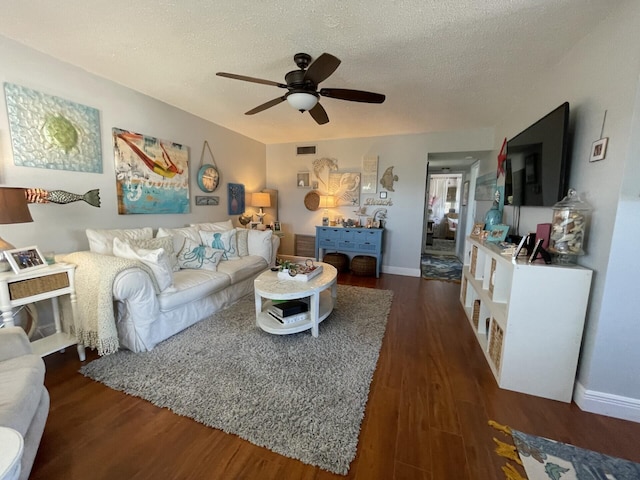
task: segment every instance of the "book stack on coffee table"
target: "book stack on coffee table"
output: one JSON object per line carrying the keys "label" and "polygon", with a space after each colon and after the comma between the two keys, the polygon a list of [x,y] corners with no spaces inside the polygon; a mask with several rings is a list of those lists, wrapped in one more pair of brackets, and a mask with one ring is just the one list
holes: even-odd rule
{"label": "book stack on coffee table", "polygon": [[307,320],[309,317],[308,308],[308,303],[303,300],[291,300],[285,302],[277,303],[269,307],[267,311],[274,318],[281,323],[286,324],[294,323],[303,320]]}

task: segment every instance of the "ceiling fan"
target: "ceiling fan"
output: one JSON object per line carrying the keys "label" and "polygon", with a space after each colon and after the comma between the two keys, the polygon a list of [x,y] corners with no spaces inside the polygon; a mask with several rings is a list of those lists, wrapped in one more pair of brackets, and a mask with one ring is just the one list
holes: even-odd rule
{"label": "ceiling fan", "polygon": [[322,88],[318,90],[318,84],[327,79],[337,69],[341,62],[338,58],[328,53],[324,53],[311,63],[311,56],[305,53],[298,53],[294,55],[294,60],[299,69],[288,72],[285,76],[286,84],[232,73],[218,72],[218,76],[278,87],[289,90],[283,96],[273,99],[246,112],[245,115],[252,115],[272,107],[286,100],[290,105],[301,112],[308,111],[314,120],[321,125],[329,122],[328,114],[318,101],[320,96],[343,100],[367,103],[383,103],[386,97],[382,94],[358,90],[331,88]]}

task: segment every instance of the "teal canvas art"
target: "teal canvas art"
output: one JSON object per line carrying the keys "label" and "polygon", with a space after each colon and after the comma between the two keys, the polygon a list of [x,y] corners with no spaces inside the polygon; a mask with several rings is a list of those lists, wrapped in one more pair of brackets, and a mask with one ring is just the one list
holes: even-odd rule
{"label": "teal canvas art", "polygon": [[97,109],[10,83],[4,84],[14,164],[18,166],[97,173],[102,173],[102,160],[99,113]]}
{"label": "teal canvas art", "polygon": [[157,214],[190,213],[189,180],[189,153],[188,148],[179,144],[124,130],[113,128],[113,134],[118,210],[118,214]]}

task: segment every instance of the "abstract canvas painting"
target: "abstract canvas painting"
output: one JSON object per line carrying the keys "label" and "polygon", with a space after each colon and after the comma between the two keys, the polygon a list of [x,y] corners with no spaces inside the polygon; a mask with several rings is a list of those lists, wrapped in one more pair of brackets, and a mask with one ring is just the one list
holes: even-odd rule
{"label": "abstract canvas painting", "polygon": [[360,173],[354,172],[329,172],[329,193],[335,197],[336,206],[358,206],[360,203],[360,183],[361,177]]}
{"label": "abstract canvas painting", "polygon": [[96,109],[10,83],[4,84],[13,155],[14,165],[59,170],[69,170],[94,173],[102,173],[102,160],[99,113]]}
{"label": "abstract canvas painting", "polygon": [[118,206],[118,214],[165,214],[190,212],[189,191],[189,153],[188,148],[179,144],[124,130],[113,128],[113,138]]}

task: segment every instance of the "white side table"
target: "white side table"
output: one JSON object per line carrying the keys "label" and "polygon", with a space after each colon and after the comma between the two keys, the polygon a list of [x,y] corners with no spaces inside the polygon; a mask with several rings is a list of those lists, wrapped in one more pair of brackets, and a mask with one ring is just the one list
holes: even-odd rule
{"label": "white side table", "polygon": [[[278,335],[292,334],[311,329],[313,338],[319,336],[319,323],[326,319],[333,310],[337,300],[337,269],[328,263],[315,262],[316,265],[322,265],[324,271],[307,282],[292,280],[280,280],[275,271],[266,270],[254,280],[256,319],[256,325],[266,332]],[[281,324],[266,312],[272,304],[271,300],[285,300],[300,299],[310,297],[309,319],[289,324]]]}
{"label": "white side table", "polygon": [[24,445],[24,440],[19,432],[10,428],[0,426],[0,480],[17,480],[21,472],[21,462]]}
{"label": "white side table", "polygon": [[32,342],[32,347],[35,353],[41,356],[45,356],[73,345],[77,345],[78,354],[81,361],[86,359],[84,346],[78,343],[76,338],[62,331],[58,298],[63,295],[70,295],[72,314],[76,315],[75,269],[77,265],[66,263],[57,263],[46,267],[16,274],[12,272],[6,272],[0,273],[0,310],[2,314],[2,320],[5,326],[14,326],[12,310],[17,307],[42,300],[51,299],[55,325],[55,333],[44,338]]}

